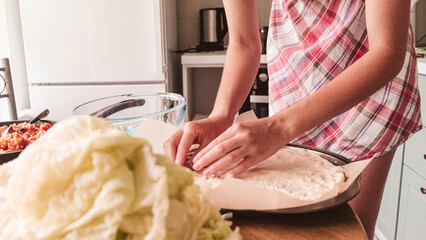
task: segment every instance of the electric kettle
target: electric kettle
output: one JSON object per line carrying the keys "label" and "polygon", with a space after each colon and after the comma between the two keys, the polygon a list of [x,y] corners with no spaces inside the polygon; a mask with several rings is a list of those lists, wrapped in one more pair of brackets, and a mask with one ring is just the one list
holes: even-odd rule
{"label": "electric kettle", "polygon": [[228,29],[225,12],[224,8],[208,8],[206,9],[200,9],[200,45],[196,46],[198,51],[207,51],[224,50],[224,38],[228,31]]}

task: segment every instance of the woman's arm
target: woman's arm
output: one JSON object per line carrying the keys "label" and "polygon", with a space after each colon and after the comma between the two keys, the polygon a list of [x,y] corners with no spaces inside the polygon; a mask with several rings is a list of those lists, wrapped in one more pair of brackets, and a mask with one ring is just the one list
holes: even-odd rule
{"label": "woman's arm", "polygon": [[403,64],[406,50],[409,21],[409,12],[410,2],[406,0],[366,0],[366,15],[369,44],[369,51],[329,83],[313,94],[290,107],[283,110],[271,117],[234,125],[213,141],[194,158],[194,169],[199,170],[204,168],[204,174],[210,175],[238,161],[244,159],[237,166],[227,172],[232,175],[238,175],[257,163],[272,155],[290,141],[302,133],[346,111],[370,96],[392,80],[399,72]]}
{"label": "woman's arm", "polygon": [[213,110],[210,116],[226,116],[232,121],[238,111],[241,107],[250,90],[256,75],[259,68],[261,52],[261,46],[255,0],[223,0],[226,13],[229,31],[229,43],[226,56],[226,60],[224,68],[221,82],[214,106]]}
{"label": "woman's arm", "polygon": [[400,71],[404,63],[409,25],[409,13],[410,1],[404,0],[366,0],[366,16],[369,47],[369,51],[328,84],[313,94],[297,104],[281,112],[276,115],[276,120],[282,123],[284,135],[291,139],[308,130],[346,111],[370,96],[380,89],[390,81],[395,78]]}
{"label": "woman's arm", "polygon": [[261,49],[256,4],[256,0],[223,0],[226,14],[229,32],[229,44],[226,55],[226,60],[219,89],[213,109],[208,119],[186,123],[169,139],[165,142],[164,147],[166,156],[173,160],[178,164],[183,165],[188,152],[192,144],[196,143],[201,144],[198,151],[202,149],[223,132],[231,125],[236,114],[241,107],[251,88],[260,63]]}

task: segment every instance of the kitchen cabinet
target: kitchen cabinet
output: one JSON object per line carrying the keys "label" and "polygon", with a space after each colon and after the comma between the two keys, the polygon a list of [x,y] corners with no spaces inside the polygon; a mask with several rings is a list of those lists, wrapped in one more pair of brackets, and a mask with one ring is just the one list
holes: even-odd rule
{"label": "kitchen cabinet", "polygon": [[411,169],[416,173],[422,177],[426,179],[426,129],[424,129],[414,135],[406,142],[404,160],[404,164]]}
{"label": "kitchen cabinet", "polygon": [[426,60],[424,64],[420,64],[425,66],[423,67],[425,70],[424,74],[419,74],[418,77],[418,81],[419,89],[421,97],[421,110],[422,116],[423,126],[426,126],[426,62]]}
{"label": "kitchen cabinet", "polygon": [[420,175],[405,165],[403,170],[403,174],[401,192],[401,196],[397,234],[397,239],[418,240],[426,240],[426,193],[424,192],[426,188],[426,178],[421,177]]}
{"label": "kitchen cabinet", "polygon": [[[426,157],[426,129],[424,129],[410,138],[405,144],[404,159],[404,164],[402,176],[398,222],[397,235],[397,239],[407,239],[412,240],[421,239],[426,240]],[[419,87],[422,100],[423,125],[426,126],[426,75],[419,75]]]}
{"label": "kitchen cabinet", "polygon": [[394,239],[401,240],[405,239],[409,240],[426,239],[426,140],[426,75],[419,74],[418,78],[420,94],[422,99],[421,106],[422,117],[424,129],[415,134],[402,145],[397,151],[390,169],[382,200],[381,207],[377,221],[376,228],[380,231],[376,231],[376,236],[381,240],[389,240]]}
{"label": "kitchen cabinet", "polygon": [[[379,215],[376,223],[376,227],[380,230],[381,235],[382,235],[388,240],[395,239],[397,226],[397,222],[399,201],[402,168],[403,164],[403,160],[404,144],[398,148],[396,152],[389,172],[382,199]],[[375,234],[378,234],[377,230]]]}

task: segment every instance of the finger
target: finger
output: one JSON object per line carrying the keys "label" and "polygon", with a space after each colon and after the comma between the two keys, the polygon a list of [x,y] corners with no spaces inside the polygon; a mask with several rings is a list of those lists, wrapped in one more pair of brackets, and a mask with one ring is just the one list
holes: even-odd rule
{"label": "finger", "polygon": [[231,166],[236,164],[247,156],[245,156],[245,151],[241,148],[237,148],[222,158],[208,166],[203,172],[203,174],[207,176],[211,176],[215,174],[220,171],[230,167]]}
{"label": "finger", "polygon": [[180,140],[177,150],[175,163],[176,163],[183,166],[185,162],[187,154],[190,149],[191,146],[196,138],[196,133],[195,135],[194,131],[185,131],[183,134],[181,139]]}
{"label": "finger", "polygon": [[[209,151],[196,161],[195,160],[193,168],[196,170],[200,170],[214,162],[223,157],[230,152],[236,149],[240,146],[237,139],[233,138],[230,139],[223,142],[222,142],[215,146]],[[201,151],[203,151],[212,145],[212,141],[206,148]]]}
{"label": "finger", "polygon": [[175,161],[177,149],[177,145],[178,146],[183,133],[183,131],[181,130],[179,130],[173,134],[163,145],[164,153],[166,157],[173,161]]}
{"label": "finger", "polygon": [[193,170],[192,165],[193,167],[192,160],[197,151],[200,147],[200,144],[194,143],[193,143],[190,148],[186,157],[184,166],[188,167],[192,170]]}
{"label": "finger", "polygon": [[235,177],[247,171],[253,166],[262,161],[262,159],[250,157],[247,157],[231,169],[227,171],[222,174],[223,176],[230,175],[234,177]]}
{"label": "finger", "polygon": [[202,158],[214,148],[221,143],[224,142],[230,138],[231,136],[228,131],[228,130],[226,131],[220,135],[215,139],[208,144],[207,145],[207,146],[202,149],[198,153],[193,159],[194,164],[200,159]]}
{"label": "finger", "polygon": [[190,159],[186,159],[188,160],[189,167],[193,170],[194,170],[193,168],[194,162],[193,160],[197,155],[209,142],[209,140],[204,138],[202,142],[198,144],[198,146],[194,148],[193,153]]}

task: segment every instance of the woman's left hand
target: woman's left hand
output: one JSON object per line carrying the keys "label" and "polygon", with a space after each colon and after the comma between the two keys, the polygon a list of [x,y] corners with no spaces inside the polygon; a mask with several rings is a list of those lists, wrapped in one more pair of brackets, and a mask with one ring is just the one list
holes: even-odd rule
{"label": "woman's left hand", "polygon": [[272,117],[268,117],[252,121],[237,123],[230,127],[209,144],[194,157],[193,162],[193,166],[194,170],[203,170],[203,175],[210,176],[220,171],[229,168],[229,166],[234,165],[238,162],[240,163],[224,172],[221,176],[229,175],[236,176],[248,170],[249,168],[271,156],[288,143],[288,140],[279,125]]}

